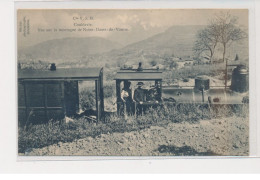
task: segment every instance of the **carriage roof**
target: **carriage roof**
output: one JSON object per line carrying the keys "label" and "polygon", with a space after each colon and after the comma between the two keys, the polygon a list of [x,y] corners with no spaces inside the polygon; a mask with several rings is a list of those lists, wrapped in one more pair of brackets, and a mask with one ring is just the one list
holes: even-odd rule
{"label": "carriage roof", "polygon": [[72,68],[68,69],[58,69],[54,71],[46,70],[19,70],[18,73],[18,79],[21,80],[62,80],[66,79],[77,80],[84,79],[94,80],[100,77],[100,73],[102,72],[102,68],[80,68],[82,69],[76,68]]}
{"label": "carriage roof", "polygon": [[141,80],[146,81],[158,80],[162,80],[162,71],[155,69],[144,69],[141,71],[125,69],[118,71],[116,75],[115,80],[128,80],[137,81]]}

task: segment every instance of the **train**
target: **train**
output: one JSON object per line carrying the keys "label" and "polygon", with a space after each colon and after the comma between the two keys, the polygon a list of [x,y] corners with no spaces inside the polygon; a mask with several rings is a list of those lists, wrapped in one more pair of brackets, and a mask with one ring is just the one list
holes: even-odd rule
{"label": "train", "polygon": [[[226,105],[231,106],[238,106],[250,103],[249,102],[249,74],[246,66],[238,64],[239,65],[228,65],[236,67],[232,71],[231,86],[210,86],[210,79],[206,76],[201,76],[195,77],[194,86],[163,86],[162,83],[163,79],[162,76],[162,72],[158,69],[141,69],[139,63],[139,69],[142,70],[134,69],[121,69],[117,74],[116,78],[115,78],[117,86],[117,108],[118,114],[125,114],[119,111],[124,111],[124,104],[120,98],[120,94],[119,93],[121,88],[119,85],[121,81],[154,81],[155,85],[152,87],[157,87],[158,91],[159,98],[156,100],[151,100],[144,102],[142,106],[153,107],[157,104],[170,104],[174,105],[189,104],[195,104],[207,107]],[[146,93],[149,97],[149,92],[147,89]]]}
{"label": "train", "polygon": [[[136,115],[138,107],[153,107],[169,103],[174,105],[183,104],[196,104],[212,106],[217,105],[243,105],[249,103],[249,74],[247,68],[242,65],[236,65],[232,72],[231,86],[214,87],[210,85],[210,79],[205,76],[199,76],[195,78],[194,85],[190,87],[176,86],[163,86],[163,71],[158,68],[145,69],[140,62],[138,68],[134,69],[130,68],[122,68],[117,72],[115,77],[117,114],[121,115],[131,112],[130,114]],[[63,69],[56,68],[55,64],[52,64],[50,70],[32,70],[18,69],[18,114],[19,124],[25,125],[29,122],[42,123],[47,122],[51,119],[62,119],[67,116],[73,116],[79,113],[79,96],[78,87],[79,81],[95,81],[95,93],[96,107],[90,117],[98,122],[103,119],[105,114],[103,84],[103,68],[93,68],[81,69],[77,68]],[[141,102],[136,101],[132,101],[130,110],[126,108],[126,104],[122,99],[122,86],[126,86],[130,82],[136,82],[137,84],[143,82],[150,82],[151,86],[151,90],[144,89],[145,100]],[[150,96],[156,91],[156,97]]]}

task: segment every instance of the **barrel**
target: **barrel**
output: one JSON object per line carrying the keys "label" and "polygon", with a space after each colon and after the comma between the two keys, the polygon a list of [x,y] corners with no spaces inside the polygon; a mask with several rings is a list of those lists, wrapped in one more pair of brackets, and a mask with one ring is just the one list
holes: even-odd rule
{"label": "barrel", "polygon": [[247,92],[249,89],[249,76],[248,71],[245,66],[241,65],[238,66],[233,70],[232,74],[231,85],[230,89],[234,91],[244,93],[242,92]]}
{"label": "barrel", "polygon": [[199,76],[195,78],[195,89],[200,90],[205,89],[203,90],[208,90],[210,86],[209,85],[210,81],[209,78],[208,78],[204,76]]}

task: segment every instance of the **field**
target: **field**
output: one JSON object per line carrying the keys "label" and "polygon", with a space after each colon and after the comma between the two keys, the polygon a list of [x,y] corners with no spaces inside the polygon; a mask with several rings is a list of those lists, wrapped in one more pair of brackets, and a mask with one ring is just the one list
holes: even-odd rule
{"label": "field", "polygon": [[60,155],[109,156],[244,156],[249,154],[248,123],[247,119],[234,117],[222,119],[202,120],[194,124],[186,122],[176,123],[169,123],[162,126],[155,125],[136,131],[107,133],[103,133],[95,137],[88,137],[74,140],[74,141],[65,143],[61,142],[43,148],[33,149],[27,152],[26,155],[38,156],[53,155]]}
{"label": "field", "polygon": [[84,117],[70,121],[69,123],[63,122],[50,122],[47,124],[27,126],[29,127],[19,127],[19,151],[20,155],[221,155],[248,155],[248,106],[245,105],[234,110],[227,106],[219,109],[205,109],[195,105],[178,107],[166,107],[155,109],[151,109],[146,115],[137,118],[133,117],[124,118],[114,115],[106,122],[102,122],[96,123],[90,122]]}

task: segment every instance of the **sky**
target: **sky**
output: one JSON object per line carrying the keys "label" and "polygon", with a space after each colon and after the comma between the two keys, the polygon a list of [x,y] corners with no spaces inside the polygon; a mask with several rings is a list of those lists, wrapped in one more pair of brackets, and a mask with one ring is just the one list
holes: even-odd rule
{"label": "sky", "polygon": [[[111,10],[107,9],[101,9],[97,10],[93,9],[42,9],[33,10],[27,9],[19,9],[17,12],[17,43],[18,49],[21,48],[34,45],[47,40],[70,37],[93,37],[95,36],[105,38],[114,41],[123,45],[127,45],[147,38],[154,35],[162,32],[173,26],[202,25],[207,25],[212,18],[221,12],[230,12],[231,15],[238,17],[238,24],[244,27],[248,27],[248,10],[244,9],[221,10],[213,9],[134,9],[116,9]],[[83,23],[86,26],[78,26]]]}

